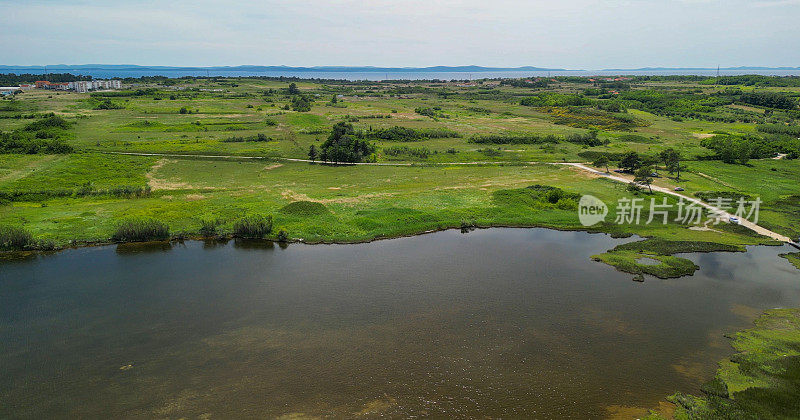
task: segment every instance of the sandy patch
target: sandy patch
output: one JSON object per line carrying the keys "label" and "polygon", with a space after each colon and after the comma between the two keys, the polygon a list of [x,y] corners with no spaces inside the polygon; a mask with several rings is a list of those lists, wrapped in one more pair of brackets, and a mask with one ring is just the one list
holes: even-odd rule
{"label": "sandy patch", "polygon": [[145,175],[148,181],[148,184],[153,191],[160,190],[194,189],[195,188],[186,183],[170,181],[156,176],[156,172],[168,164],[176,163],[178,160],[171,160],[164,158],[157,161]]}
{"label": "sandy patch", "polygon": [[486,182],[480,185],[470,184],[463,184],[434,188],[434,191],[459,190],[462,189],[471,189],[476,188],[480,190],[487,190],[488,188],[509,187],[517,187],[523,185],[527,186],[531,183],[536,181],[536,179],[521,179],[517,180],[500,182]]}
{"label": "sandy patch", "polygon": [[706,226],[692,226],[688,228],[689,230],[698,231],[709,231],[713,232],[722,233],[721,231],[710,228]]}
{"label": "sandy patch", "polygon": [[329,190],[341,190],[341,187],[328,187]]}
{"label": "sandy patch", "polygon": [[696,138],[703,139],[710,138],[715,136],[715,134],[707,133],[692,133],[692,135]]}
{"label": "sandy patch", "polygon": [[283,164],[278,163],[276,164],[270,165],[263,168],[263,170],[270,170],[278,168],[283,166]]}
{"label": "sandy patch", "polygon": [[395,195],[394,193],[373,193],[356,196],[325,199],[314,199],[305,194],[295,192],[291,190],[284,190],[281,194],[284,199],[295,201],[310,201],[325,204],[332,203],[353,204],[376,198],[383,198]]}
{"label": "sandy patch", "polygon": [[205,196],[200,194],[190,194],[185,197],[187,201],[195,201],[205,199]]}

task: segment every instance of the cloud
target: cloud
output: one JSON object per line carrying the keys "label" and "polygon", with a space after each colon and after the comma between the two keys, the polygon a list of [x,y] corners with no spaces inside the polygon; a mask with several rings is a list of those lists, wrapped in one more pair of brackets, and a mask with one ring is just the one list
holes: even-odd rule
{"label": "cloud", "polygon": [[770,0],[766,1],[722,0],[564,0],[560,1],[472,0],[350,0],[244,1],[178,0],[163,2],[143,0],[108,2],[41,0],[24,2],[0,0],[0,14],[7,17],[0,29],[0,62],[11,64],[80,63],[122,63],[176,65],[224,65],[247,64],[417,66],[443,64],[477,64],[499,66],[531,65],[578,68],[672,65],[799,65],[800,49],[785,50],[786,44],[800,37],[796,12],[774,13],[772,7],[797,5],[800,0]]}

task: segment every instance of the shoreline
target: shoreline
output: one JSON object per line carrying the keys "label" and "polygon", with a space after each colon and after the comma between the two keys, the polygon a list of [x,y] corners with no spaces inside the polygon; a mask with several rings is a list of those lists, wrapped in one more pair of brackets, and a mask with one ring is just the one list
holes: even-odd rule
{"label": "shoreline", "polygon": [[[588,234],[605,234],[614,239],[639,238],[629,242],[647,244],[648,241],[659,241],[655,236],[643,236],[634,232],[615,232],[587,227],[561,227],[541,225],[523,225],[501,224],[479,225],[475,224],[465,228],[453,226],[388,236],[378,236],[361,240],[331,240],[307,241],[302,238],[289,238],[283,241],[278,240],[276,235],[260,238],[238,237],[232,234],[218,235],[208,237],[197,234],[185,235],[181,234],[173,235],[168,239],[161,240],[126,242],[117,242],[109,240],[87,241],[47,250],[24,250],[0,251],[0,265],[5,261],[23,259],[41,255],[48,255],[73,250],[108,246],[169,245],[186,241],[227,243],[232,240],[241,240],[253,243],[271,244],[280,246],[292,244],[319,245],[355,245],[413,237],[455,230],[460,230],[463,235],[475,230],[502,229],[545,229],[564,232],[584,232]],[[765,240],[758,243],[738,245],[739,249],[727,249],[707,248],[687,250],[664,255],[656,253],[658,251],[644,249],[636,254],[636,259],[648,258],[652,256],[669,257],[674,255],[676,259],[688,261],[683,256],[716,252],[746,252],[749,246],[781,246],[786,244],[764,237]],[[643,271],[616,264],[598,256],[614,255],[619,245],[600,254],[592,256],[590,260],[608,265],[623,273],[636,275],[634,281],[643,281],[636,278],[646,274],[662,280],[690,276],[700,267],[695,264],[693,270],[675,274],[662,274],[658,271]],[[702,245],[711,243],[702,241],[685,241],[690,244]],[[650,266],[641,263],[638,267],[660,267],[660,265]]]}

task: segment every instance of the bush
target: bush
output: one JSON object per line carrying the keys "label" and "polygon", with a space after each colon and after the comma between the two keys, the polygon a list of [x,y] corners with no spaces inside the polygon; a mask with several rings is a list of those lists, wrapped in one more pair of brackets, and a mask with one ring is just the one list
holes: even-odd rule
{"label": "bush", "polygon": [[34,122],[28,124],[23,127],[23,131],[34,132],[49,129],[60,129],[65,130],[69,128],[70,124],[62,117],[50,114],[50,116]]}
{"label": "bush", "polygon": [[428,148],[424,147],[418,148],[410,148],[406,146],[399,146],[401,147],[391,146],[393,147],[382,148],[383,152],[386,156],[393,157],[399,157],[404,156],[415,157],[421,159],[426,159],[430,156],[431,152]]}
{"label": "bush", "polygon": [[252,215],[250,216],[246,216],[236,221],[234,224],[233,232],[235,237],[246,238],[262,238],[272,232],[272,216]]}
{"label": "bush", "polygon": [[35,243],[33,237],[30,232],[20,227],[6,226],[0,226],[0,250],[8,251],[11,250],[21,250],[34,247]]}
{"label": "bush", "polygon": [[469,143],[482,144],[533,144],[556,143],[564,139],[551,134],[549,135],[523,134],[490,134],[486,135],[480,135],[472,136],[468,141]]}
{"label": "bush", "polygon": [[448,118],[448,116],[442,112],[439,107],[420,107],[415,109],[415,113],[435,119],[440,118]]}
{"label": "bush", "polygon": [[106,99],[97,103],[94,107],[95,110],[104,110],[121,109],[124,107],[123,106],[113,103],[110,99]]}
{"label": "bush", "polygon": [[282,230],[280,230],[277,236],[278,241],[281,242],[287,242],[288,240],[288,234],[286,231]]}
{"label": "bush", "polygon": [[218,220],[204,220],[206,219],[200,221],[201,226],[199,232],[202,236],[207,237],[211,237],[216,235],[219,222]]}
{"label": "bush", "polygon": [[390,128],[370,130],[360,135],[363,137],[388,141],[419,141],[427,139],[442,138],[457,138],[461,136],[458,132],[443,128],[425,129],[415,129],[399,126],[395,126]]}
{"label": "bush", "polygon": [[153,219],[130,219],[120,223],[112,236],[112,240],[116,242],[137,242],[161,240],[165,240],[169,238],[169,230],[168,226],[161,222]]}
{"label": "bush", "polygon": [[241,142],[268,142],[274,140],[270,137],[269,137],[262,133],[258,133],[260,134],[245,137],[241,136],[235,136],[222,140],[222,142],[234,143]]}

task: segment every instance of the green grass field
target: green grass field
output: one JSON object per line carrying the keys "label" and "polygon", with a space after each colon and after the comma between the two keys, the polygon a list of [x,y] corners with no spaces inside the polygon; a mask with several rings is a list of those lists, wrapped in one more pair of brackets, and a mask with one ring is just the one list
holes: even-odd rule
{"label": "green grass field", "polygon": [[[674,118],[631,107],[621,113],[602,111],[602,104],[616,99],[597,100],[598,108],[522,106],[521,102],[532,95],[580,95],[588,85],[563,80],[543,88],[516,87],[489,81],[462,86],[457,83],[404,82],[400,83],[298,82],[300,92],[314,101],[309,112],[292,111],[286,82],[260,79],[211,79],[141,83],[120,94],[87,94],[33,90],[0,106],[0,131],[14,131],[52,111],[72,124],[64,138],[75,152],[65,155],[0,155],[0,191],[2,224],[22,227],[60,247],[72,243],[108,241],[120,220],[126,217],[154,218],[168,225],[173,234],[197,235],[202,221],[217,220],[220,233],[230,232],[236,219],[252,213],[274,215],[276,231],[283,230],[293,239],[314,242],[345,242],[369,240],[473,224],[479,226],[544,226],[565,229],[580,229],[574,201],[557,204],[497,201],[498,192],[539,184],[561,188],[571,194],[592,194],[611,204],[631,194],[623,186],[573,170],[534,162],[588,161],[592,153],[621,153],[632,151],[651,156],[669,147],[680,151],[687,167],[679,180],[659,177],[654,183],[685,188],[689,194],[704,191],[739,192],[763,198],[761,222],[770,229],[792,236],[800,235],[800,176],[792,160],[752,160],[749,166],[692,160],[712,153],[701,144],[701,139],[720,132],[744,134],[757,132],[753,122],[725,122],[733,112],[764,116],[764,108],[749,106],[717,107],[712,118]],[[460,137],[417,139],[413,141],[375,140],[377,162],[414,163],[410,166],[331,166],[286,162],[283,158],[306,158],[310,145],[320,146],[336,121],[351,121],[357,130],[370,131],[398,126],[418,130],[450,130]],[[636,234],[674,241],[697,241],[739,245],[766,242],[738,229],[690,230],[678,224],[620,226],[613,223],[613,209],[605,224],[591,228],[621,235]],[[585,134],[593,126],[602,145],[589,146],[566,142],[531,144],[477,144],[469,141],[475,135],[556,135]],[[722,89],[689,82],[653,81],[632,84],[630,92],[693,89],[710,95]],[[327,210],[316,215],[278,211],[295,201],[319,202]],[[114,155],[118,152],[259,157],[264,159],[225,159]],[[437,165],[455,162],[490,162],[485,165]],[[118,192],[147,188],[147,193],[134,196]],[[107,98],[117,109],[96,109]],[[407,154],[404,148],[426,151],[422,154]],[[265,141],[246,141],[260,134]],[[431,109],[431,117],[418,110]]]}

